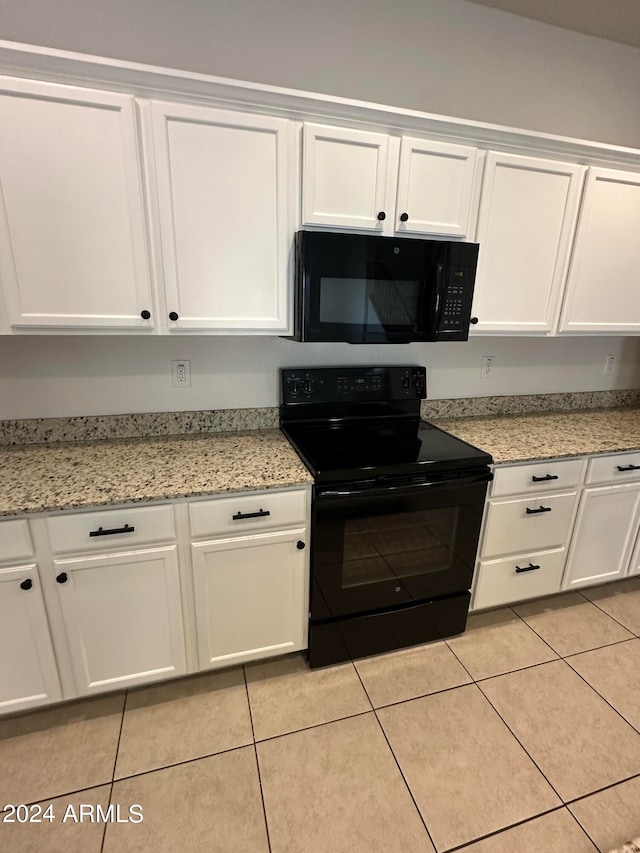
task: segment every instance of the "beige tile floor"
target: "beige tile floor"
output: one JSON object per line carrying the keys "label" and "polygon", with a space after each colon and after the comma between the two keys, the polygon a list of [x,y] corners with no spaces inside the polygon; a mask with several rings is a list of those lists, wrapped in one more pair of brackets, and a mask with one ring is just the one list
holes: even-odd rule
{"label": "beige tile floor", "polygon": [[[26,803],[39,822],[0,822],[1,853],[210,853],[439,853],[460,849],[470,853],[603,853],[640,833],[640,578],[472,616],[464,636],[312,672],[298,655],[68,704],[0,720],[0,805]],[[132,805],[141,806],[141,822],[126,821]],[[95,819],[99,805],[103,814],[111,807],[111,820]]]}

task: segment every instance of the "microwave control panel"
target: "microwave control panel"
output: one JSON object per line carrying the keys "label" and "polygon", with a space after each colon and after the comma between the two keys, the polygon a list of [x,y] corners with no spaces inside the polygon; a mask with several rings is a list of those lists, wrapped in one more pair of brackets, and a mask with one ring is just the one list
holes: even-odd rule
{"label": "microwave control panel", "polygon": [[468,330],[473,294],[474,277],[470,268],[463,266],[451,266],[448,271],[448,278],[444,292],[443,303],[439,310],[438,329],[439,333],[460,333]]}
{"label": "microwave control panel", "polygon": [[426,368],[419,366],[391,366],[389,367],[373,367],[286,369],[281,370],[281,400],[284,404],[308,402],[313,403],[356,402],[364,401],[371,402],[426,399]]}

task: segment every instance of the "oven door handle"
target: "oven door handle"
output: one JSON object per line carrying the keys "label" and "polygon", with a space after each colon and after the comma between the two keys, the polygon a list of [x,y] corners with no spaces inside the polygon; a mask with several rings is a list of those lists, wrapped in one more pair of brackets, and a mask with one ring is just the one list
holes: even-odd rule
{"label": "oven door handle", "polygon": [[379,487],[363,488],[325,489],[316,489],[316,499],[320,500],[331,499],[339,499],[359,497],[382,497],[392,494],[396,496],[405,494],[410,495],[423,489],[443,487],[461,487],[481,483],[487,483],[493,479],[493,472],[484,472],[470,476],[444,480],[419,482],[412,485],[405,484],[398,486],[391,485]]}

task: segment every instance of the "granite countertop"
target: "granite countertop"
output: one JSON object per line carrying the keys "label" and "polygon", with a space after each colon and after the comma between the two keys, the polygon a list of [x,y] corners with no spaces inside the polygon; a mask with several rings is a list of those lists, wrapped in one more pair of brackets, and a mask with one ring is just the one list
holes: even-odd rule
{"label": "granite countertop", "polygon": [[0,449],[0,516],[207,495],[239,491],[289,487],[311,484],[312,477],[278,429],[259,430],[157,438],[40,444]]}
{"label": "granite countertop", "polygon": [[430,422],[466,441],[492,454],[496,464],[501,464],[624,451],[640,450],[640,408],[622,408],[536,414],[457,418],[429,418]]}
{"label": "granite countertop", "polygon": [[[279,429],[255,430],[158,437],[25,445],[0,448],[0,516],[7,516],[139,502],[306,485],[313,479]],[[491,453],[497,465],[562,457],[640,450],[640,408],[605,409],[519,415],[446,418],[429,418],[430,422]]]}

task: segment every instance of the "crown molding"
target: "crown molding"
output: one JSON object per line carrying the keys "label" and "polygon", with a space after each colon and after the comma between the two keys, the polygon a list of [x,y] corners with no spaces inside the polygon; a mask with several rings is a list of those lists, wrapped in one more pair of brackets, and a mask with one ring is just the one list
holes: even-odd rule
{"label": "crown molding", "polygon": [[41,79],[56,83],[124,92],[140,98],[169,99],[189,103],[240,109],[251,112],[266,112],[294,119],[318,122],[337,122],[344,126],[364,127],[395,133],[416,133],[445,141],[458,142],[515,153],[535,153],[552,158],[565,158],[578,163],[640,170],[640,149],[626,147],[411,110],[353,99],[178,70],[8,41],[0,39],[0,73],[8,76]]}

